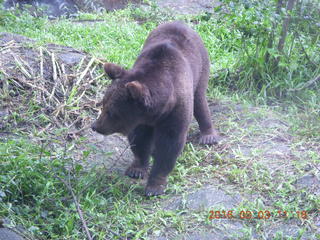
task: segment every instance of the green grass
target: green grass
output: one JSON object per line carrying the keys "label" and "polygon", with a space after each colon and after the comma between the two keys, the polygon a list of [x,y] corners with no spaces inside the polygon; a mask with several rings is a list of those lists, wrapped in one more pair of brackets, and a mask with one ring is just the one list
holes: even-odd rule
{"label": "green grass", "polygon": [[[1,183],[0,216],[5,216],[12,221],[11,226],[22,224],[30,233],[38,237],[46,239],[84,239],[82,232],[76,207],[68,189],[64,182],[69,182],[78,198],[82,210],[86,215],[89,229],[98,240],[107,238],[120,239],[127,236],[133,236],[137,239],[146,235],[147,231],[158,229],[167,224],[168,219],[173,222],[178,221],[176,214],[165,212],[155,205],[149,210],[143,208],[144,196],[136,192],[137,185],[130,186],[127,179],[115,175],[105,176],[103,169],[93,169],[85,172],[82,165],[72,163],[72,159],[68,159],[64,149],[53,150],[45,146],[30,145],[28,140],[10,140],[1,144],[0,156],[1,160]],[[163,219],[163,224],[158,224],[159,219]]]}
{"label": "green grass", "polygon": [[[8,14],[0,16],[0,31],[17,33],[37,40],[37,44],[54,43],[74,47],[104,60],[117,63],[130,68],[134,62],[149,32],[162,22],[176,18],[186,21],[200,34],[209,52],[212,65],[208,98],[217,98],[226,110],[213,112],[219,131],[229,140],[218,146],[202,147],[192,142],[186,145],[169,180],[167,195],[157,198],[146,199],[143,195],[143,184],[131,180],[116,173],[111,173],[102,167],[84,168],[88,156],[95,153],[94,149],[73,150],[75,142],[66,143],[45,135],[40,140],[23,137],[9,140],[4,138],[0,142],[0,217],[11,220],[11,227],[22,225],[32,236],[41,239],[84,239],[85,237],[72,195],[64,182],[70,183],[77,197],[91,233],[97,239],[147,239],[169,233],[175,235],[202,230],[210,231],[223,226],[214,221],[208,221],[209,208],[202,211],[184,209],[170,210],[163,208],[175,195],[185,197],[188,193],[210,184],[229,192],[247,196],[247,200],[233,210],[238,214],[245,209],[255,213],[269,209],[274,212],[281,211],[293,212],[306,210],[309,214],[309,220],[301,221],[292,215],[286,220],[279,219],[246,221],[236,239],[250,239],[255,231],[262,239],[267,237],[264,232],[266,226],[298,220],[300,230],[314,227],[313,220],[320,205],[319,198],[307,189],[297,189],[295,181],[306,174],[318,174],[315,166],[319,166],[320,114],[319,110],[320,98],[316,87],[296,92],[286,91],[302,86],[305,82],[319,73],[319,69],[308,62],[297,40],[291,33],[287,40],[292,46],[289,59],[285,57],[280,60],[281,68],[274,73],[260,61],[267,48],[256,40],[264,34],[262,30],[272,24],[267,20],[261,25],[253,24],[255,16],[253,11],[236,4],[234,11],[238,11],[237,15],[224,16],[223,14],[216,16],[205,15],[194,17],[175,17],[162,12],[149,12],[142,9],[127,9],[111,13],[79,15],[79,19],[64,19],[52,21],[23,14],[18,17]],[[311,25],[309,29],[297,24],[304,43],[304,47],[312,61],[319,63],[319,38]],[[27,108],[28,124],[37,131],[36,123],[49,121],[45,115],[38,115],[41,107],[31,99]],[[268,153],[268,143],[275,143],[273,149],[284,142],[292,151],[290,156]],[[20,109],[13,109],[12,123],[27,121],[19,116]],[[287,123],[273,128],[266,125],[268,119]],[[99,19],[104,21],[92,23],[76,23],[80,19]],[[80,162],[74,162],[78,155],[82,156]],[[236,110],[236,104],[240,105],[243,110]],[[59,137],[60,128],[53,134]],[[281,239],[281,232],[274,239]],[[263,14],[266,19],[271,12]],[[320,237],[313,232],[311,237]],[[142,20],[143,24],[138,24],[137,20]],[[197,132],[197,127],[191,129]]]}

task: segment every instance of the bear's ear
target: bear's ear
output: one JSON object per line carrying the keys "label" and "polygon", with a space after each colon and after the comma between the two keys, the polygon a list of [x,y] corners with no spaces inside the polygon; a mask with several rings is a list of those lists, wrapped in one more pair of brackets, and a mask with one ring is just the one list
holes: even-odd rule
{"label": "bear's ear", "polygon": [[150,92],[147,86],[137,81],[131,81],[133,82],[126,83],[125,86],[128,90],[133,99],[137,100],[141,102],[147,107],[151,107],[152,104]]}
{"label": "bear's ear", "polygon": [[120,78],[125,74],[126,70],[119,66],[115,64],[111,63],[105,63],[104,65],[104,69],[107,75],[113,80]]}

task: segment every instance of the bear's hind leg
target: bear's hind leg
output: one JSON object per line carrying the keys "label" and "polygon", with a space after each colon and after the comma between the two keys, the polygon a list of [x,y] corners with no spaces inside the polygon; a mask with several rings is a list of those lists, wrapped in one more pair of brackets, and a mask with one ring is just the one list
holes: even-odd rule
{"label": "bear's hind leg", "polygon": [[153,128],[149,126],[140,125],[131,132],[128,136],[129,143],[135,159],[131,165],[126,171],[126,175],[133,178],[145,178],[148,172],[149,160],[152,151],[153,139]]}

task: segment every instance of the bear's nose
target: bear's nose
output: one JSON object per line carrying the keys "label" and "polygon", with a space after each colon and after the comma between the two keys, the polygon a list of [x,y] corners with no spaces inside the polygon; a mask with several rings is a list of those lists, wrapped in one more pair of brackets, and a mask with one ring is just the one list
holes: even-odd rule
{"label": "bear's nose", "polygon": [[97,125],[96,121],[92,123],[94,124],[91,125],[91,129],[94,131],[98,130],[97,129]]}

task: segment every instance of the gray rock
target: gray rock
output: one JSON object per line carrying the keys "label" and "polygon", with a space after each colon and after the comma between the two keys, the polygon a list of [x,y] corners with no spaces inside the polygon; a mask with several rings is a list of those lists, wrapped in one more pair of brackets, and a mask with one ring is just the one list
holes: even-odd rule
{"label": "gray rock", "polygon": [[66,64],[70,65],[74,65],[80,63],[81,59],[82,59],[86,56],[85,55],[80,53],[74,52],[69,52],[65,53],[60,53],[58,56],[60,60]]}
{"label": "gray rock", "polygon": [[174,210],[184,208],[190,209],[198,211],[198,210],[207,209],[213,207],[217,207],[227,209],[231,209],[238,205],[241,201],[240,195],[231,196],[225,193],[225,192],[214,187],[206,187],[188,195],[184,201],[181,197],[169,203],[165,208],[166,209]]}
{"label": "gray rock", "polygon": [[180,239],[187,240],[187,239],[190,240],[219,240],[223,239],[221,235],[216,233],[206,232],[208,233],[199,233],[187,234],[181,237],[183,238]]}
{"label": "gray rock", "polygon": [[264,150],[264,155],[276,155],[281,156],[286,155],[291,153],[291,150],[289,145],[288,147],[288,143],[282,142],[265,142],[260,145],[260,148]]}
{"label": "gray rock", "polygon": [[119,172],[123,174],[125,170],[131,163],[133,159],[133,155],[130,149],[129,144],[126,138],[120,134],[116,134],[105,136],[95,133],[91,130],[87,130],[84,135],[87,139],[84,145],[78,145],[78,149],[85,149],[90,151],[87,161],[88,167],[97,166],[103,166],[107,169],[114,171],[114,170]]}
{"label": "gray rock", "polygon": [[160,8],[164,8],[164,9],[173,11],[174,13],[181,14],[198,14],[202,12],[213,12],[214,8],[220,6],[222,3],[216,0],[215,1],[205,0],[200,0],[196,1],[190,0],[174,0],[176,1],[170,0],[156,0],[156,2]]}
{"label": "gray rock", "polygon": [[316,185],[320,186],[320,182],[318,178],[316,176],[312,175],[307,175],[305,176],[304,176],[300,178],[296,181],[296,184],[300,187],[312,187]]}
{"label": "gray rock", "polygon": [[0,104],[0,129],[4,128],[5,126],[5,119],[9,114],[8,108],[3,108]]}
{"label": "gray rock", "polygon": [[[297,220],[296,221],[295,219],[288,222],[279,222],[272,224],[267,225],[264,229],[263,232],[265,233],[266,239],[285,239],[289,238],[296,239],[301,239],[305,240],[310,239],[315,239],[310,236],[310,232],[305,232],[300,236],[300,231],[301,229]],[[299,236],[302,238],[298,238]]]}
{"label": "gray rock", "polygon": [[27,11],[31,14],[36,15],[34,16],[44,15],[48,16],[50,18],[54,18],[62,16],[70,16],[76,13],[78,9],[77,8],[77,7],[72,0],[7,0],[3,2],[6,9],[17,8],[21,10]]}
{"label": "gray rock", "polygon": [[35,41],[34,40],[21,35],[16,34],[12,33],[2,32],[0,34],[0,42],[1,44],[5,44],[11,41],[14,41],[18,43],[35,43]]}
{"label": "gray rock", "polygon": [[0,226],[0,240],[22,240],[26,239],[24,238],[23,237],[19,235],[15,232],[7,228],[1,228]]}
{"label": "gray rock", "polygon": [[167,234],[163,234],[163,236],[154,239],[159,240],[213,240],[235,240],[240,238],[244,235],[241,230],[244,226],[243,222],[239,221],[229,220],[215,220],[214,225],[210,231],[200,231],[196,229],[195,230],[194,232],[185,233],[175,236],[169,235],[171,236],[167,236]]}
{"label": "gray rock", "polygon": [[308,189],[309,192],[316,195],[316,196],[320,196],[320,181],[318,177],[314,175],[307,175],[297,179],[297,180],[295,184],[298,189],[302,189],[304,188]]}
{"label": "gray rock", "polygon": [[262,121],[260,124],[260,126],[264,128],[275,129],[283,129],[287,130],[288,129],[288,125],[285,123],[277,119],[269,119]]}

